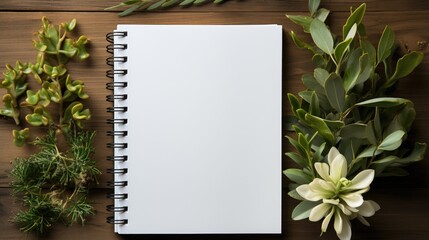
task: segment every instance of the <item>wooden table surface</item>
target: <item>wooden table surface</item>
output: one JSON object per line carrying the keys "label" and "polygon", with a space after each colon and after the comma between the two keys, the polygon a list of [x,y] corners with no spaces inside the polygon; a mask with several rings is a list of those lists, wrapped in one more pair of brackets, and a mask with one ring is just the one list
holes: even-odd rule
{"label": "wooden table surface", "polygon": [[[283,210],[283,235],[209,235],[119,236],[113,232],[113,226],[106,223],[105,219],[109,214],[104,207],[112,202],[104,197],[109,190],[105,183],[112,178],[105,172],[110,166],[104,157],[112,153],[105,146],[110,139],[104,135],[110,126],[104,122],[109,116],[104,109],[110,105],[104,100],[107,93],[105,71],[109,69],[105,64],[105,59],[108,55],[105,51],[105,35],[120,23],[149,24],[259,24],[274,23],[283,25],[284,35],[283,91],[296,93],[304,88],[299,80],[302,74],[313,70],[309,54],[305,51],[296,49],[286,33],[291,29],[302,32],[285,18],[285,13],[294,14],[307,12],[307,0],[231,0],[219,6],[207,5],[201,7],[146,13],[137,13],[121,19],[115,13],[102,10],[119,2],[114,0],[4,0],[0,3],[0,71],[4,71],[6,62],[12,64],[17,60],[34,61],[35,52],[31,40],[41,25],[40,19],[45,16],[55,24],[77,18],[79,33],[89,36],[91,58],[85,63],[72,63],[69,68],[74,78],[84,79],[88,94],[92,97],[87,101],[92,111],[92,118],[86,127],[97,131],[95,158],[99,167],[104,173],[100,179],[100,184],[92,190],[90,197],[98,214],[89,218],[85,226],[75,225],[69,227],[55,226],[49,234],[40,239],[206,239],[319,239],[320,231],[320,222],[312,223],[306,220],[300,221],[291,221],[290,214],[297,202],[286,195],[288,180],[284,179]],[[370,192],[364,195],[365,198],[375,200],[381,205],[381,209],[375,216],[368,219],[371,224],[370,228],[363,226],[358,221],[353,221],[353,239],[429,239],[429,157],[407,169],[412,173],[409,177],[376,179]],[[414,50],[419,49],[418,41],[429,41],[429,1],[417,0],[367,0],[367,15],[364,20],[371,42],[376,43],[385,25],[390,25],[394,30],[401,48]],[[18,205],[11,196],[9,185],[11,164],[15,156],[26,156],[30,153],[30,148],[18,148],[12,145],[11,130],[15,127],[10,121],[0,118],[0,239],[38,239],[36,235],[22,233],[9,220],[18,209]],[[399,84],[396,95],[408,98],[415,102],[417,117],[409,137],[414,140],[428,143],[429,129],[429,104],[427,99],[429,87],[429,60],[427,56],[420,67],[408,78]],[[358,6],[361,2],[352,0],[339,1],[335,0],[322,1],[322,6],[332,11],[329,23],[334,31],[338,32],[347,17],[350,5]],[[331,228],[321,239],[336,239],[335,233]],[[289,160],[284,157],[283,164],[284,168],[292,166]],[[284,101],[284,115],[289,112],[288,103]],[[429,53],[428,48],[422,48],[425,54]],[[288,148],[285,140],[284,149]]]}

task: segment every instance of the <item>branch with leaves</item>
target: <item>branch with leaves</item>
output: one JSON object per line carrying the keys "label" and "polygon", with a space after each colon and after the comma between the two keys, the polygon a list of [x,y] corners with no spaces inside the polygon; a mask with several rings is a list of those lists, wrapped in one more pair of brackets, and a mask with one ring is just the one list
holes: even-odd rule
{"label": "branch with leaves", "polygon": [[[23,209],[18,212],[12,221],[17,223],[23,231],[36,232],[40,234],[44,233],[56,222],[60,221],[70,225],[79,221],[83,224],[87,215],[94,214],[93,207],[87,202],[88,188],[89,184],[97,181],[97,176],[101,173],[97,168],[92,157],[94,151],[93,144],[95,132],[83,130],[83,121],[90,119],[90,109],[85,109],[82,101],[89,98],[88,94],[84,91],[84,83],[80,80],[73,79],[67,69],[66,64],[73,59],[83,61],[89,57],[86,47],[88,40],[86,36],[80,36],[77,40],[68,36],[76,28],[76,20],[55,26],[43,17],[41,30],[37,32],[37,39],[33,41],[37,54],[36,63],[22,63],[17,61],[14,67],[7,65],[0,87],[5,89],[6,93],[3,97],[3,107],[0,111],[0,115],[13,119],[15,124],[21,126],[25,122],[33,127],[41,127],[48,132],[45,137],[38,137],[31,143],[39,148],[38,152],[26,158],[18,158],[13,161],[11,174],[14,179],[11,184],[14,196],[22,203]],[[23,146],[30,141],[30,128],[27,127],[19,130],[13,130],[14,142],[16,146]],[[33,89],[28,89],[32,80]],[[57,141],[64,138],[66,141]],[[66,142],[61,144],[57,142]]]}
{"label": "branch with leaves", "polygon": [[394,31],[386,25],[376,48],[368,39],[363,21],[366,10],[366,3],[351,9],[350,14],[342,28],[342,34],[338,35],[333,34],[325,23],[330,11],[319,7],[321,0],[309,0],[310,16],[286,15],[291,21],[301,26],[305,32],[310,34],[313,43],[306,42],[291,30],[290,36],[297,47],[310,51],[313,55],[312,59],[316,67],[313,72],[302,75],[302,81],[307,89],[298,93],[298,97],[289,92],[288,97],[293,115],[289,120],[289,129],[296,133],[297,138],[287,136],[290,143],[296,150],[285,154],[301,168],[289,168],[283,172],[292,182],[289,195],[301,202],[292,213],[292,218],[296,220],[308,218],[312,221],[320,221],[323,217],[322,232],[326,231],[330,219],[335,216],[334,226],[339,239],[351,239],[350,219],[358,218],[363,224],[370,225],[363,217],[371,216],[381,207],[373,201],[364,201],[362,194],[368,190],[374,176],[403,176],[408,174],[403,167],[423,159],[426,151],[426,143],[412,143],[406,139],[416,115],[413,103],[407,99],[390,96],[398,81],[410,75],[422,61],[423,53],[414,51],[397,57]]}
{"label": "branch with leaves", "polygon": [[128,8],[122,12],[117,15],[121,16],[126,16],[136,11],[148,11],[171,8],[175,6],[187,7],[194,6],[198,6],[206,3],[211,2],[215,4],[219,4],[227,0],[128,0],[116,5],[111,7],[106,8],[105,10],[110,10],[118,8],[124,8],[122,7]]}

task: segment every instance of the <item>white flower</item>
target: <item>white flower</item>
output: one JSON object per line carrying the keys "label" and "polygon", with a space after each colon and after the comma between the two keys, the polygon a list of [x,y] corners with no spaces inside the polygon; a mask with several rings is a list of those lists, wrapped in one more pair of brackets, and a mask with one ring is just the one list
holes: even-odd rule
{"label": "white flower", "polygon": [[374,178],[374,170],[370,169],[364,170],[359,173],[351,180],[346,179],[347,171],[347,162],[344,156],[333,146],[327,156],[329,164],[323,163],[315,163],[314,167],[321,178],[316,178],[310,183],[299,186],[296,190],[301,197],[308,201],[316,202],[320,201],[320,203],[312,209],[309,216],[309,220],[315,222],[324,218],[321,229],[325,233],[331,219],[334,218],[334,228],[338,237],[342,240],[351,239],[351,232],[350,219],[357,218],[365,225],[370,225],[364,218],[374,215],[381,207],[374,201],[364,201],[362,194],[369,190],[369,186]]}

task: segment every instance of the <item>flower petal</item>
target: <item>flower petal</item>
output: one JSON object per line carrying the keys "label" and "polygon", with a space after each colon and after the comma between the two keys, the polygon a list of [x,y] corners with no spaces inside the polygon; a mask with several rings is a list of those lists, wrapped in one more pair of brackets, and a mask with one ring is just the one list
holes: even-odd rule
{"label": "flower petal", "polygon": [[337,234],[337,235],[341,234],[343,227],[343,218],[340,211],[336,211],[335,213],[334,224],[334,228]]}
{"label": "flower petal", "polygon": [[323,203],[327,203],[333,205],[338,205],[339,203],[339,199],[323,199]]}
{"label": "flower petal", "polygon": [[367,226],[370,226],[369,222],[363,217],[361,215],[357,215],[357,219],[363,224]]}
{"label": "flower petal", "polygon": [[347,162],[344,156],[340,154],[339,153],[332,161],[330,167],[330,176],[333,182],[336,183],[342,178],[346,177],[347,173]]}
{"label": "flower petal", "polygon": [[313,222],[316,222],[323,218],[328,212],[332,207],[330,204],[322,203],[312,209],[309,216],[309,220]]}
{"label": "flower petal", "polygon": [[322,223],[321,227],[321,231],[324,232],[326,232],[327,228],[332,217],[335,212],[335,208],[332,208],[330,213],[326,216]]}
{"label": "flower petal", "polygon": [[346,215],[351,215],[352,213],[349,209],[344,206],[344,205],[340,203],[337,205],[339,209],[341,209],[342,212]]}
{"label": "flower petal", "polygon": [[356,208],[362,205],[363,203],[363,198],[361,194],[351,193],[349,194],[341,195],[340,198],[349,206],[353,208]]}
{"label": "flower petal", "polygon": [[332,162],[336,157],[336,156],[340,155],[340,152],[336,149],[338,148],[332,147],[329,152],[328,155],[328,162],[330,166],[332,166]]}
{"label": "flower petal", "polygon": [[311,190],[308,184],[303,184],[296,188],[297,193],[302,197],[307,200],[310,201],[318,201],[322,199],[323,197],[324,196],[319,193],[318,193],[311,191]]}
{"label": "flower petal", "polygon": [[375,173],[373,169],[368,169],[366,170],[365,170],[356,175],[351,181],[353,183],[346,189],[361,189],[369,187],[369,186],[372,182],[374,178]]}
{"label": "flower petal", "polygon": [[377,211],[381,208],[380,207],[376,202],[370,200],[362,202],[362,205],[357,208],[359,211],[359,215],[361,215],[365,217],[370,217],[374,215],[376,211]]}
{"label": "flower petal", "polygon": [[325,163],[320,163],[318,162],[314,165],[317,172],[324,180],[328,181],[332,181],[329,175],[329,165]]}
{"label": "flower petal", "polygon": [[335,186],[332,182],[328,182],[318,178],[315,178],[309,185],[309,187],[312,191],[317,192],[318,192],[324,195],[324,198],[328,198],[332,195],[335,195]]}
{"label": "flower petal", "polygon": [[337,215],[336,213],[334,227],[337,233],[338,238],[341,240],[350,240],[351,238],[352,233],[351,232],[351,228],[349,219],[344,215],[338,212],[339,218],[341,221],[340,229],[339,230],[335,224],[337,221]]}

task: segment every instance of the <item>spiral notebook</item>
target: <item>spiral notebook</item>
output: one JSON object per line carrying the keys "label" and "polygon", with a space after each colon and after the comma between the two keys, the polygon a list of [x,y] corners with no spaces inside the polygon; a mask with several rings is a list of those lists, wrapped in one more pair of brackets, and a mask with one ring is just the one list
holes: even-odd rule
{"label": "spiral notebook", "polygon": [[113,80],[106,85],[113,93],[106,98],[113,104],[107,109],[113,116],[107,121],[114,126],[107,134],[112,137],[112,143],[108,144],[114,154],[106,159],[113,161],[113,168],[108,171],[114,175],[113,193],[108,195],[114,203],[106,208],[114,214],[107,221],[113,223],[115,232],[122,234],[219,234],[242,233],[281,233],[281,133],[282,27],[277,25],[118,25],[116,30],[107,35],[108,44],[107,49],[113,55],[106,60],[113,68],[106,73]]}

